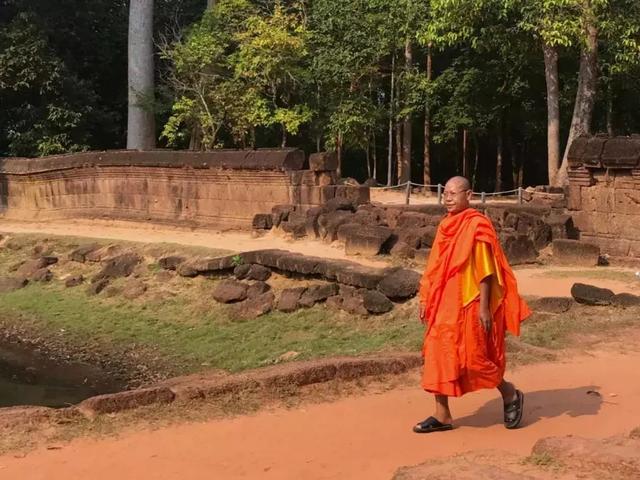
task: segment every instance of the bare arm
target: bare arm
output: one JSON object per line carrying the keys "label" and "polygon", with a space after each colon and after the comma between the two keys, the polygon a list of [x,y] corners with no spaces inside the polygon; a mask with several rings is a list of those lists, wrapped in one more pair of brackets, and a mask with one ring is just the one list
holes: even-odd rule
{"label": "bare arm", "polygon": [[492,317],[490,309],[491,281],[491,274],[483,279],[480,283],[479,287],[480,293],[480,304],[479,317],[480,321],[487,332],[491,331],[492,325]]}

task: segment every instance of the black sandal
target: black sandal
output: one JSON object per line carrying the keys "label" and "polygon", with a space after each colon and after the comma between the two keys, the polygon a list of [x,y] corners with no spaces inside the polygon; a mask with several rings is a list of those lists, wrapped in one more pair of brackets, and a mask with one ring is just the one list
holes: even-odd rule
{"label": "black sandal", "polygon": [[504,405],[504,424],[507,429],[516,429],[520,424],[522,420],[523,415],[524,395],[520,390],[516,390],[516,394],[517,398],[510,403]]}
{"label": "black sandal", "polygon": [[453,429],[453,424],[444,424],[438,421],[435,417],[430,417],[425,420],[419,423],[412,428],[415,433],[431,433],[435,432],[448,431]]}

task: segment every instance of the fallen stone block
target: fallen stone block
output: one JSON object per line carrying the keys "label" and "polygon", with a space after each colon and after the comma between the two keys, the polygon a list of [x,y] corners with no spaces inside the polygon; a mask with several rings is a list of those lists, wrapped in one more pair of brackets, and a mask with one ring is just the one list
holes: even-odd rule
{"label": "fallen stone block", "polygon": [[514,265],[530,263],[534,263],[537,261],[538,253],[532,240],[527,235],[519,234],[500,234],[500,237],[504,252],[510,264]]}
{"label": "fallen stone block", "polygon": [[337,155],[333,152],[317,152],[319,153],[314,153],[309,156],[309,166],[310,170],[317,172],[335,171],[338,167],[338,160]]}
{"label": "fallen stone block", "polygon": [[294,288],[289,288],[282,291],[276,306],[278,310],[286,313],[290,313],[295,311],[300,308],[299,301],[306,289],[306,287],[298,287]]}
{"label": "fallen stone block", "polygon": [[45,256],[40,258],[26,261],[22,263],[16,271],[16,275],[19,277],[30,279],[33,275],[42,270],[58,262],[58,258],[56,257]]}
{"label": "fallen stone block", "polygon": [[112,394],[101,395],[89,398],[80,403],[77,408],[81,413],[89,418],[92,418],[100,414],[114,413],[155,404],[167,404],[173,402],[175,397],[173,392],[167,387],[154,387],[121,392]]}
{"label": "fallen stone block", "polygon": [[69,277],[65,281],[65,287],[70,288],[78,286],[84,283],[84,279],[83,275],[77,275]]}
{"label": "fallen stone block", "polygon": [[216,286],[212,295],[215,300],[221,303],[225,303],[225,304],[243,301],[247,298],[247,292],[248,286],[245,284],[235,280],[221,280]]}
{"label": "fallen stone block", "polygon": [[275,300],[274,292],[268,291],[267,292],[250,298],[235,306],[234,315],[236,318],[245,319],[255,319],[272,311]]}
{"label": "fallen stone block", "polygon": [[542,297],[529,302],[529,306],[533,312],[537,312],[558,314],[566,312],[570,310],[574,303],[573,299],[569,297]]}
{"label": "fallen stone block", "polygon": [[585,266],[597,266],[600,255],[600,249],[598,246],[575,240],[565,239],[558,239],[553,241],[553,262],[564,265]]}
{"label": "fallen stone block", "polygon": [[611,299],[611,304],[617,307],[627,308],[636,307],[640,307],[640,296],[635,295],[627,293],[619,293],[621,294],[614,295]]}
{"label": "fallen stone block", "polygon": [[383,227],[374,227],[360,226],[360,228],[349,232],[346,237],[345,251],[347,255],[355,255],[374,256],[380,253],[382,247],[391,236],[392,232],[389,228]]}
{"label": "fallen stone block", "polygon": [[611,290],[580,283],[577,283],[572,286],[571,293],[573,297],[578,303],[595,306],[603,306],[610,305],[615,294]]}
{"label": "fallen stone block", "polygon": [[271,214],[256,214],[253,219],[252,223],[252,227],[257,230],[271,230],[273,227],[273,218]]}
{"label": "fallen stone block", "polygon": [[305,291],[301,296],[298,302],[299,306],[307,308],[313,307],[317,303],[325,301],[328,298],[337,294],[338,292],[338,286],[334,283],[326,283],[328,284],[312,285],[308,286]]}
{"label": "fallen stone block", "polygon": [[378,285],[377,290],[391,300],[401,300],[415,296],[418,291],[421,275],[413,270],[401,269],[395,269],[385,275]]}
{"label": "fallen stone block", "polygon": [[248,286],[247,291],[247,299],[251,299],[259,296],[270,291],[271,287],[266,283],[262,281],[257,281]]}
{"label": "fallen stone block", "polygon": [[170,256],[166,256],[159,259],[158,262],[159,265],[162,269],[167,270],[175,271],[179,265],[186,261],[186,257],[175,255]]}
{"label": "fallen stone block", "polygon": [[97,244],[90,244],[86,245],[83,245],[79,247],[72,251],[69,255],[70,260],[81,263],[85,263],[87,261],[86,256],[91,253],[99,249],[101,247]]}
{"label": "fallen stone block", "polygon": [[393,303],[389,300],[386,296],[379,292],[374,290],[366,290],[362,293],[363,301],[363,305],[366,310],[370,313],[375,314],[383,314],[391,311],[394,307]]}
{"label": "fallen stone block", "polygon": [[133,272],[135,268],[143,259],[138,255],[133,253],[127,253],[108,260],[103,268],[93,279],[94,282],[103,279],[112,279],[126,277],[130,276]]}
{"label": "fallen stone block", "polygon": [[109,284],[109,280],[107,279],[99,279],[99,280],[92,282],[88,289],[87,290],[87,294],[90,295],[97,295],[101,293]]}

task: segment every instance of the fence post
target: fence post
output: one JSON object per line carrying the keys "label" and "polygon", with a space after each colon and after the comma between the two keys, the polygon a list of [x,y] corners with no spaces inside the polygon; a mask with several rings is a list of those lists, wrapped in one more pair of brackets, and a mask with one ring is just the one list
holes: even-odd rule
{"label": "fence post", "polygon": [[437,188],[437,200],[438,204],[441,204],[442,202],[442,185],[438,183]]}
{"label": "fence post", "polygon": [[411,182],[409,181],[407,182],[406,193],[405,204],[408,205],[410,204],[411,186]]}
{"label": "fence post", "polygon": [[518,187],[518,204],[520,204],[520,206],[523,202],[523,191],[522,187]]}
{"label": "fence post", "polygon": [[484,204],[486,203],[486,195],[484,191],[482,192],[481,193],[481,203]]}

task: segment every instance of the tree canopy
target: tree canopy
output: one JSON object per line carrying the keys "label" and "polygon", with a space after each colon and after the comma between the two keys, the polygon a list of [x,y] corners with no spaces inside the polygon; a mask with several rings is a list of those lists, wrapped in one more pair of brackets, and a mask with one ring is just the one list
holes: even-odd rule
{"label": "tree canopy", "polygon": [[[296,146],[309,152],[326,149],[338,151],[343,175],[363,180],[371,176],[381,183],[443,181],[447,176],[464,173],[473,179],[475,187],[486,190],[563,181],[563,154],[572,138],[583,133],[627,134],[640,132],[640,2],[631,0],[243,0],[156,0],[154,13],[155,97],[149,107],[155,118],[158,147],[200,149]],[[35,156],[91,149],[122,148],[126,145],[128,4],[127,0],[2,0],[0,15],[0,156]]]}

